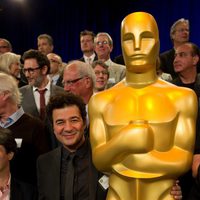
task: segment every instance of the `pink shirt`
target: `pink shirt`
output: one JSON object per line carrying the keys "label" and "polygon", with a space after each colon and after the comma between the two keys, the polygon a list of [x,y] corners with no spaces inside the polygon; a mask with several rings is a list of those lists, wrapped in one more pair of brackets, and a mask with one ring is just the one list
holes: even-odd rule
{"label": "pink shirt", "polygon": [[10,181],[11,177],[10,175],[7,183],[5,187],[4,188],[0,188],[0,200],[9,200],[10,198]]}

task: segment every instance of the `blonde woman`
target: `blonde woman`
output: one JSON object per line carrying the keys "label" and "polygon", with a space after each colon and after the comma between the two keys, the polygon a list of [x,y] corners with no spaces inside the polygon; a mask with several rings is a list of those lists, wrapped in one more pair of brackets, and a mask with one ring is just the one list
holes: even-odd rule
{"label": "blonde woman", "polygon": [[20,68],[21,70],[20,64],[21,66],[20,60],[21,56],[11,52],[6,52],[8,53],[5,53],[1,55],[0,56],[0,71],[2,71],[12,75],[12,76],[16,78],[18,83],[18,87],[20,87],[24,85],[26,85],[26,84],[22,79],[21,81],[20,74]]}

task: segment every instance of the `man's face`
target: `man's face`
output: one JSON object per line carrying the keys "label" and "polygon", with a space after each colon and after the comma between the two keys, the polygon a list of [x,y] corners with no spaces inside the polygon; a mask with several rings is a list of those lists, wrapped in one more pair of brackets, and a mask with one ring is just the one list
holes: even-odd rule
{"label": "man's face", "polygon": [[109,44],[109,40],[108,40],[107,36],[103,35],[101,35],[95,38],[95,51],[98,57],[98,59],[100,59],[104,61],[108,60],[109,57],[110,59],[110,53],[111,53],[113,48],[112,45]]}
{"label": "man's face", "polygon": [[3,145],[0,145],[0,172],[6,171],[5,170],[8,166],[9,168],[9,163],[13,156],[13,153],[7,153]]}
{"label": "man's face", "polygon": [[69,67],[64,70],[63,78],[64,86],[64,90],[80,96],[82,97],[85,94],[87,86],[87,82],[86,78],[88,77],[81,77],[77,70],[74,66],[74,64],[71,64]]}
{"label": "man's face", "polygon": [[94,72],[96,76],[95,88],[99,91],[104,90],[107,84],[108,79],[109,77],[108,72],[109,71],[105,69],[105,68],[98,64],[98,65],[95,66],[94,71]]}
{"label": "man's face", "polygon": [[46,55],[52,52],[53,50],[53,46],[49,44],[48,40],[45,38],[40,38],[42,39],[38,39],[38,50],[45,55]]}
{"label": "man's face", "polygon": [[83,35],[85,36],[81,36],[80,40],[81,50],[83,53],[92,52],[94,51],[94,43],[93,39],[91,35]]}
{"label": "man's face", "polygon": [[60,69],[62,66],[61,58],[60,60],[59,57],[52,53],[48,54],[47,56],[50,62],[50,74],[54,74],[52,75],[57,74],[60,72]]}
{"label": "man's face", "polygon": [[132,13],[134,14],[131,14],[123,20],[122,24],[121,33],[121,39],[122,49],[126,66],[128,71],[131,71],[137,73],[142,73],[147,71],[151,67],[155,65],[159,50],[159,44],[158,31],[156,23],[153,18],[149,15],[148,14]]}
{"label": "man's face", "polygon": [[196,67],[197,63],[199,59],[198,56],[194,56],[192,53],[192,47],[190,45],[184,44],[183,44],[176,49],[174,61],[174,68],[175,72],[179,73],[187,71],[194,67]]}
{"label": "man's face", "polygon": [[36,59],[34,58],[29,58],[31,59],[26,59],[24,62],[24,69],[23,67],[24,73],[28,81],[29,85],[37,87],[40,87],[44,80],[44,77],[46,73],[46,69],[42,68],[40,68],[38,64]]}
{"label": "man's face", "polygon": [[183,22],[184,23],[181,23],[177,24],[176,29],[173,35],[172,36],[173,41],[178,43],[182,43],[190,41],[189,40],[189,28],[188,24]]}
{"label": "man's face", "polygon": [[63,145],[66,148],[70,151],[74,151],[80,147],[83,143],[85,139],[84,136],[85,123],[82,118],[80,112],[79,108],[75,105],[71,105],[73,106],[66,106],[68,107],[53,110],[52,116],[53,120],[53,124],[54,132],[56,137]]}
{"label": "man's face", "polygon": [[11,50],[6,42],[2,40],[0,40],[0,55],[7,52],[10,52]]}

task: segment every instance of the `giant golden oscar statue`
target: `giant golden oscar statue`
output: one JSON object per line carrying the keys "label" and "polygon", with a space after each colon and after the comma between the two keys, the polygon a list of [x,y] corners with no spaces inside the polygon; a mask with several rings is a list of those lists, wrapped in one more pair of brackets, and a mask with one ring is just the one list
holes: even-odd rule
{"label": "giant golden oscar statue", "polygon": [[156,74],[156,61],[159,51],[159,36],[157,24],[154,18],[150,14],[142,12],[138,12],[127,15],[122,22],[121,29],[121,44],[126,67],[126,75],[125,79],[110,89],[104,91],[93,96],[89,103],[90,131],[93,159],[94,164],[100,171],[110,173],[110,185],[107,197],[107,200],[168,200],[173,199],[170,194],[170,190],[176,178],[185,172],[190,168],[192,159],[192,154],[195,138],[195,126],[197,111],[197,99],[195,94],[192,90],[175,86],[158,78]]}

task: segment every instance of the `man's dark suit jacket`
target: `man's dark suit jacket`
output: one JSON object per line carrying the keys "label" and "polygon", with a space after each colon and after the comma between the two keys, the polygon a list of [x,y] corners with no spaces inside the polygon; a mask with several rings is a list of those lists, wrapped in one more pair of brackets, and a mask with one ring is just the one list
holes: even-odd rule
{"label": "man's dark suit jacket", "polygon": [[35,187],[31,185],[13,178],[11,178],[11,183],[10,196],[10,200],[35,200],[39,199],[37,197],[37,191]]}
{"label": "man's dark suit jacket", "polygon": [[[39,195],[39,200],[60,200],[60,177],[61,171],[60,173],[61,165],[61,148],[63,147],[58,147],[52,151],[40,156],[38,159],[37,164],[38,189]],[[90,171],[88,179],[89,183],[89,200],[105,200],[106,198],[107,191],[106,191],[99,185],[98,180],[102,177],[102,173],[98,172],[94,166],[92,162],[91,153],[91,148],[88,154],[90,162]]]}
{"label": "man's dark suit jacket", "polygon": [[160,66],[161,70],[165,73],[167,73],[171,74],[171,75],[173,79],[177,77],[177,73],[174,70],[173,63],[175,55],[175,50],[173,49],[175,48],[171,49],[160,54]]}

